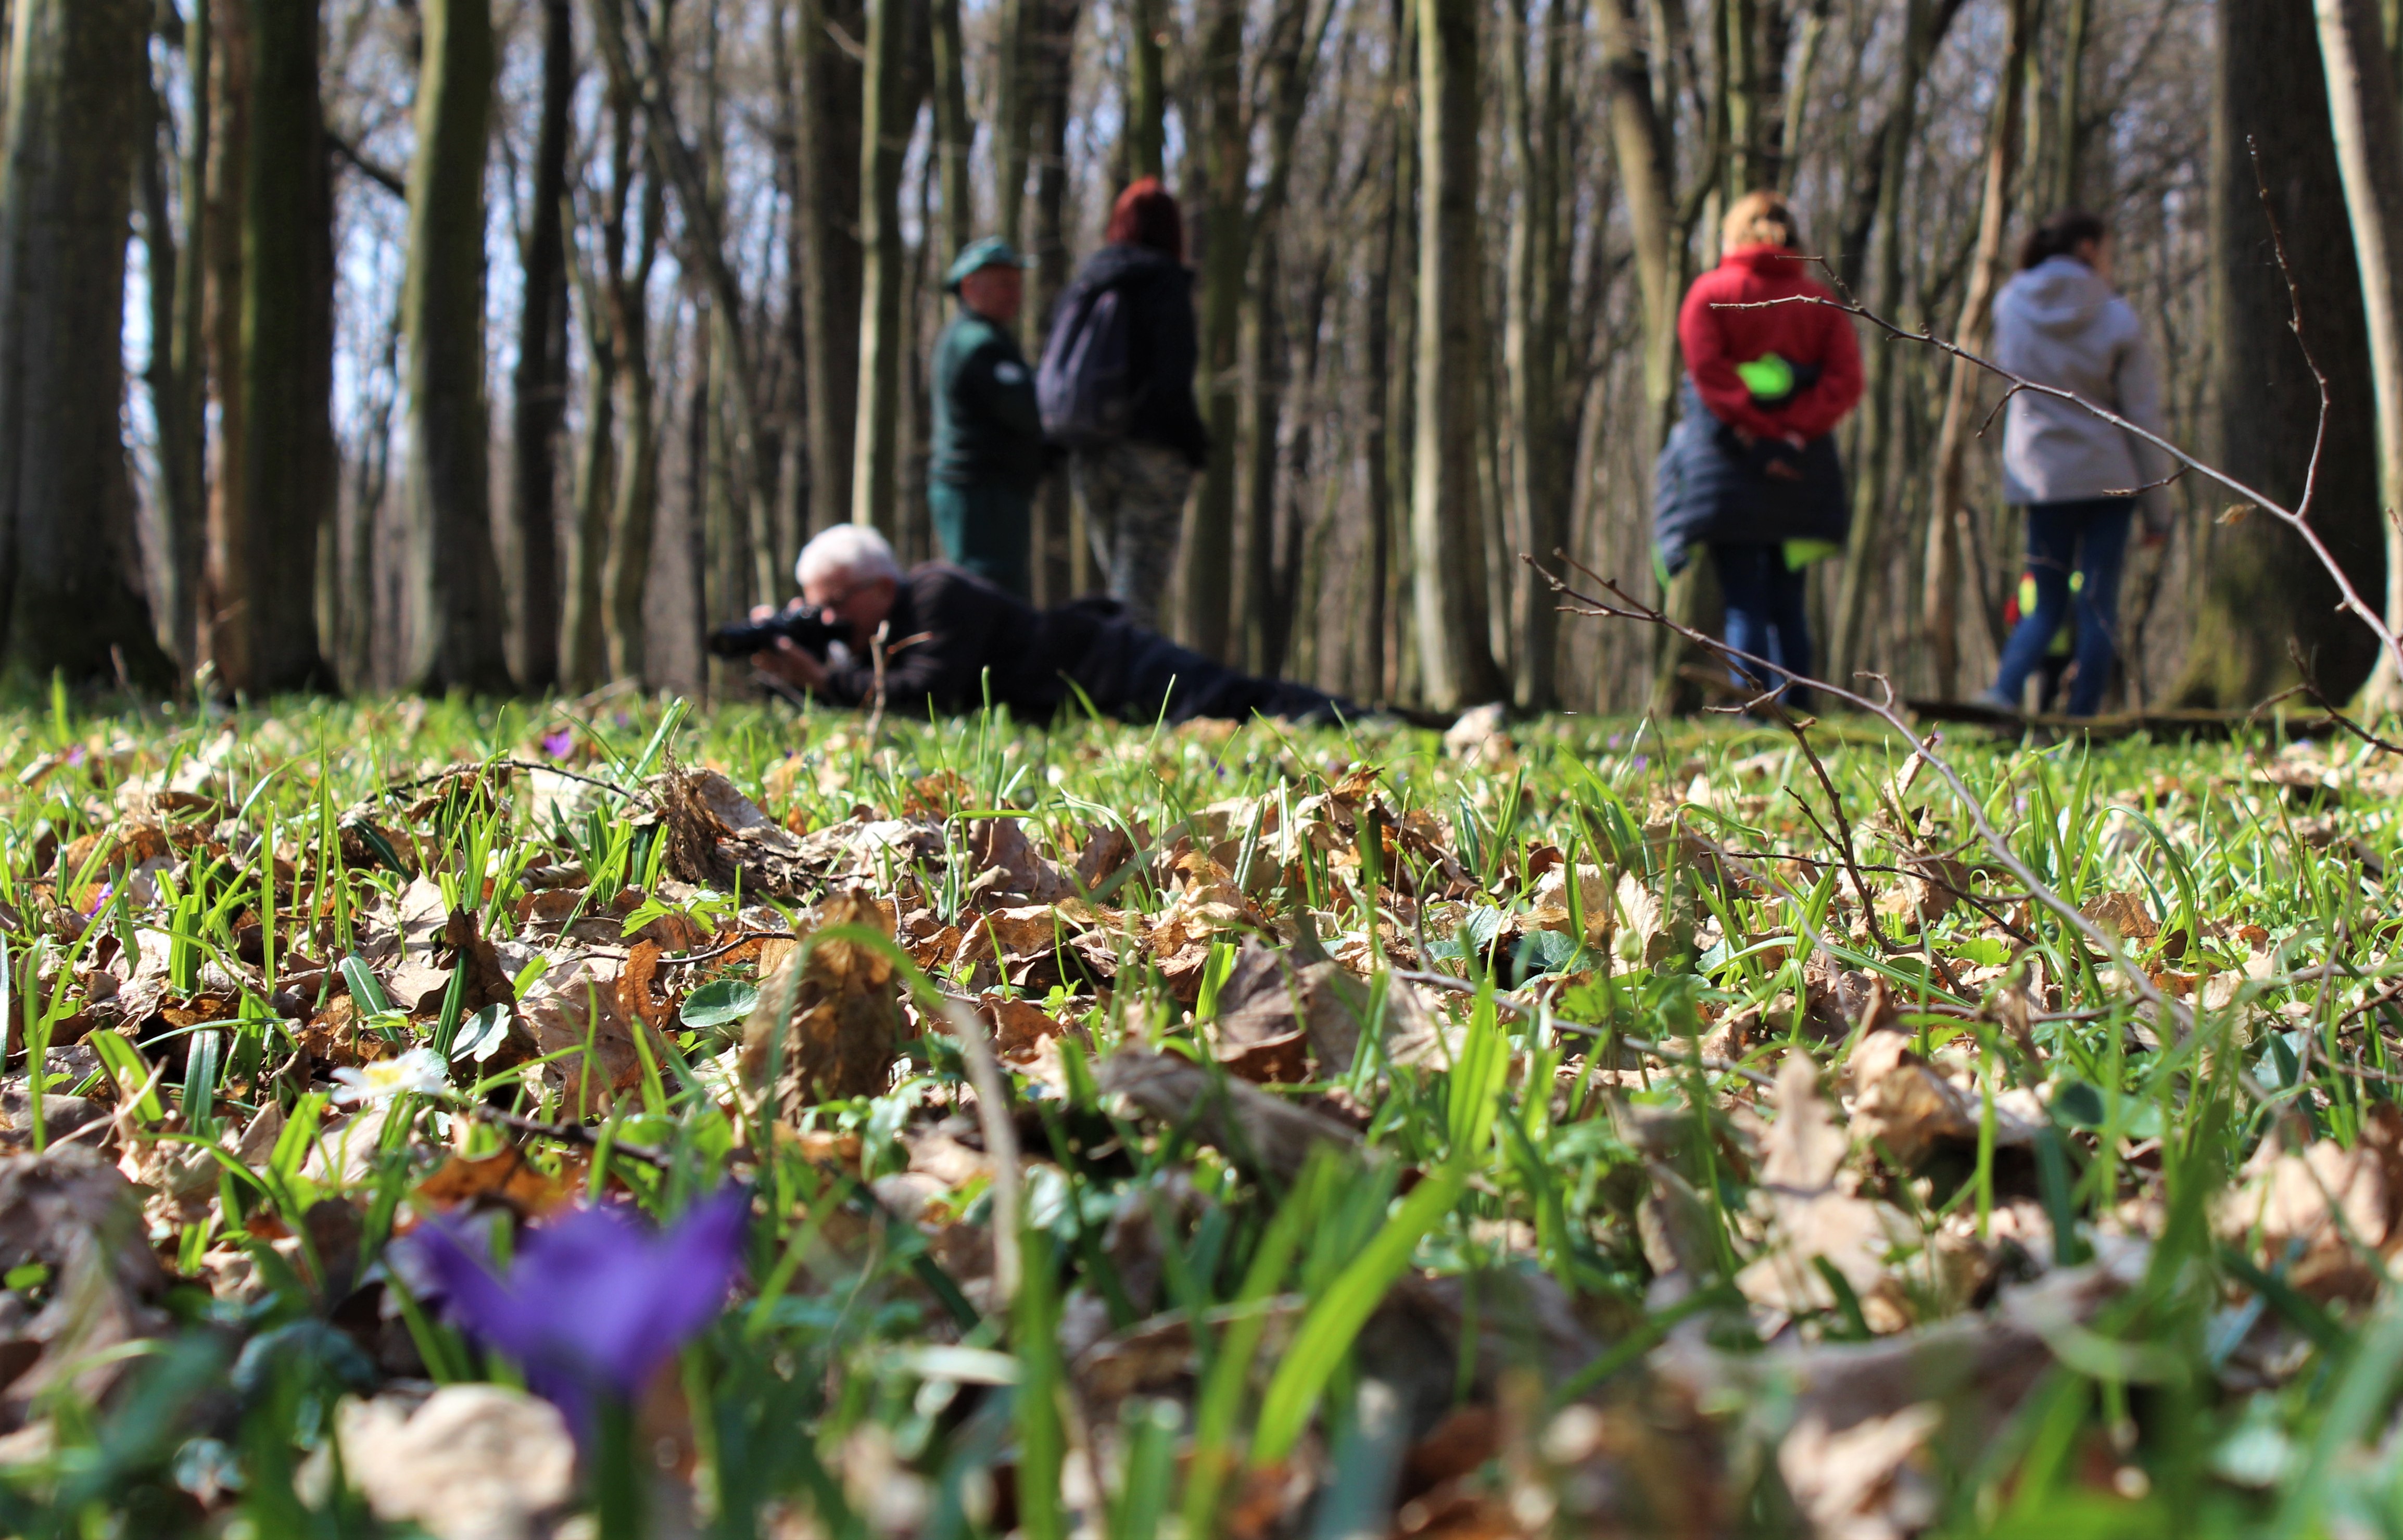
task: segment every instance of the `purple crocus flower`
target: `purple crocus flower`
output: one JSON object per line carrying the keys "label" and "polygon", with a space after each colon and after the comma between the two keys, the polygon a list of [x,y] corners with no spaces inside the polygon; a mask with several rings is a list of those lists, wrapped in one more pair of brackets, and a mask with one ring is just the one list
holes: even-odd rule
{"label": "purple crocus flower", "polygon": [[114,882],[103,882],[92,894],[82,912],[88,916],[96,914],[114,894]]}
{"label": "purple crocus flower", "polygon": [[449,1314],[478,1339],[521,1363],[530,1388],[560,1407],[588,1450],[597,1431],[598,1395],[631,1405],[663,1364],[718,1313],[737,1268],[750,1195],[730,1187],[691,1208],[678,1222],[657,1233],[613,1208],[584,1208],[524,1234],[507,1278],[495,1278],[481,1256],[439,1219],[422,1227],[405,1241],[448,1298]]}
{"label": "purple crocus flower", "polygon": [[565,757],[573,746],[574,737],[572,729],[563,727],[543,735],[539,743],[547,755],[555,759]]}

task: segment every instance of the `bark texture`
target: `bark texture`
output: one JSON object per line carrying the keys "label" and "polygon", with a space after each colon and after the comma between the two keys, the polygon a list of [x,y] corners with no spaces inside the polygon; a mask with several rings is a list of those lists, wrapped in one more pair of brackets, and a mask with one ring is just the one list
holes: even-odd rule
{"label": "bark texture", "polygon": [[[2327,101],[2313,11],[2292,0],[2222,0],[2214,160],[2213,311],[2218,418],[2212,457],[2222,469],[2292,506],[2302,495],[2319,423],[2322,394],[2290,325],[2289,295],[2271,240],[2271,218],[2283,234],[2299,305],[2302,341],[2327,379],[2330,399],[2311,510],[2313,521],[2355,586],[2367,595],[2382,591],[2385,566],[2378,509],[2373,394],[2356,262],[2336,155],[2324,117],[2297,105]],[[2325,690],[2341,699],[2361,686],[2375,661],[2374,637],[2354,618],[2336,613],[2336,587],[2294,533],[2263,517],[2203,525],[2209,542],[2186,671],[2171,692],[2177,704],[2246,709],[2296,679],[2289,644],[2304,652]],[[2257,148],[2264,205],[2247,145]]]}
{"label": "bark texture", "polygon": [[489,0],[425,0],[424,51],[416,108],[417,152],[410,176],[410,256],[402,302],[410,418],[409,497],[413,522],[410,684],[421,689],[507,690],[500,575],[492,534],[488,409],[484,386],[483,310],[486,153],[494,70],[494,43]]}
{"label": "bark texture", "polygon": [[561,602],[557,526],[558,439],[564,421],[568,381],[568,289],[565,242],[566,164],[576,72],[572,15],[568,0],[543,0],[543,90],[535,155],[532,200],[522,254],[523,283],[513,404],[512,521],[516,532],[518,677],[528,691],[545,690],[560,679]]}
{"label": "bark texture", "polygon": [[47,682],[55,671],[76,685],[124,676],[139,686],[164,686],[174,673],[152,633],[147,600],[133,587],[132,502],[120,431],[122,282],[150,15],[142,0],[21,0],[8,63],[5,162],[0,162],[0,638],[5,638],[6,672],[21,683]]}
{"label": "bark texture", "polygon": [[1479,230],[1477,206],[1479,95],[1477,7],[1467,0],[1419,0],[1422,173],[1416,432],[1411,522],[1414,562],[1414,604],[1423,695],[1440,710],[1502,698],[1504,687],[1490,648],[1484,552],[1477,505],[1478,314]]}

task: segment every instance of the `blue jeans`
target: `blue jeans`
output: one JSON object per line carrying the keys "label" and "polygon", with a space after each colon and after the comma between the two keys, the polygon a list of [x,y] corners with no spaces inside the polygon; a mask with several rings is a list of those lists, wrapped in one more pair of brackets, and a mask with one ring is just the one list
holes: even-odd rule
{"label": "blue jeans", "polygon": [[[1788,567],[1782,543],[1713,543],[1711,547],[1725,603],[1725,641],[1729,647],[1768,660],[1790,677],[1809,677],[1813,663],[1805,606],[1805,574]],[[1788,687],[1783,695],[1784,703],[1792,710],[1809,710],[1807,691]],[[1756,688],[1773,681],[1754,681],[1741,668],[1734,673],[1736,683]]]}
{"label": "blue jeans", "polygon": [[[2097,712],[2116,662],[2117,593],[2135,502],[2124,497],[2031,505],[2026,508],[2028,569],[2036,589],[2036,604],[2010,633],[2000,662],[1993,692],[2015,703],[2021,700],[2025,680],[2041,664],[2049,644],[2076,607],[2075,674],[2066,706],[2067,715],[2085,717]],[[2070,577],[2073,569],[2082,576],[2073,601]]]}

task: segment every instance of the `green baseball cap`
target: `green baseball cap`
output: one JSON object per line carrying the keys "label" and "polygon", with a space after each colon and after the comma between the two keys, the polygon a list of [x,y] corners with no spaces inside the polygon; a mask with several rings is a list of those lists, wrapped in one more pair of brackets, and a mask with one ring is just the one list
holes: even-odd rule
{"label": "green baseball cap", "polygon": [[1019,253],[1004,237],[989,236],[973,241],[964,248],[946,272],[945,288],[955,292],[964,279],[977,271],[993,266],[1010,266],[1023,269],[1035,266],[1035,259]]}

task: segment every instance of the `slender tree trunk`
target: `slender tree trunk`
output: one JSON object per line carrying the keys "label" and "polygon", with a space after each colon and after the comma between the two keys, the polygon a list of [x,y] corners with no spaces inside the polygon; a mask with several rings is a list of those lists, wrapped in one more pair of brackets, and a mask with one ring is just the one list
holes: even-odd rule
{"label": "slender tree trunk", "polygon": [[1679,300],[1675,199],[1671,179],[1673,155],[1669,126],[1656,110],[1652,66],[1637,42],[1631,0],[1599,0],[1596,11],[1601,67],[1607,80],[1614,154],[1632,228],[1641,302],[1645,442],[1655,449],[1665,440],[1676,382],[1677,353],[1675,326]]}
{"label": "slender tree trunk", "polygon": [[1414,601],[1424,695],[1438,708],[1449,709],[1496,699],[1503,691],[1490,646],[1476,483],[1478,251],[1478,85],[1477,9],[1469,0],[1417,0],[1420,18],[1421,152],[1424,184],[1421,201],[1416,442],[1412,507]]}
{"label": "slender tree trunk", "polygon": [[2067,0],[2061,81],[2054,107],[2057,117],[2054,177],[2049,198],[2054,209],[2067,209],[2079,203],[2081,185],[2082,124],[2079,113],[2083,68],[2090,21],[2090,0]]}
{"label": "slender tree trunk", "polygon": [[295,600],[316,587],[318,540],[330,521],[340,466],[329,417],[334,347],[331,190],[318,76],[320,17],[315,0],[247,0],[249,125],[241,223],[239,437],[228,439],[229,458],[240,456],[239,493],[220,538],[215,655],[226,687],[256,695],[316,687],[327,682],[313,606]]}
{"label": "slender tree trunk", "polygon": [[1827,25],[1831,0],[1814,0],[1802,14],[1791,77],[1785,93],[1783,121],[1779,133],[1776,187],[1790,195],[1796,187],[1799,167],[1806,109],[1810,101]]}
{"label": "slender tree trunk", "polygon": [[1128,180],[1164,176],[1165,115],[1166,104],[1161,12],[1163,0],[1129,0],[1130,45],[1126,137]]}
{"label": "slender tree trunk", "polygon": [[810,529],[820,530],[851,518],[861,306],[862,254],[853,221],[859,203],[862,71],[827,40],[827,25],[855,21],[859,8],[841,0],[799,0],[794,53],[799,125],[792,243],[800,275]]}
{"label": "slender tree trunk", "polygon": [[410,428],[409,491],[415,526],[411,684],[421,688],[501,692],[509,687],[503,641],[503,604],[490,510],[489,416],[484,389],[483,308],[486,154],[494,68],[494,46],[489,0],[424,0],[425,31],[416,110],[418,149],[410,177],[410,267],[403,295]]}
{"label": "slender tree trunk", "polygon": [[935,134],[942,208],[942,250],[945,264],[972,239],[974,226],[970,155],[976,130],[967,104],[959,0],[931,0],[931,44],[934,72]]}
{"label": "slender tree trunk", "polygon": [[172,416],[176,443],[161,459],[173,479],[164,492],[166,564],[169,574],[167,626],[174,655],[188,674],[201,662],[201,615],[207,534],[206,456],[208,382],[206,308],[209,179],[215,114],[211,97],[215,76],[213,4],[196,0],[185,33],[190,132],[181,164],[182,254],[174,288],[172,341],[175,401],[160,420],[162,436]]}
{"label": "slender tree trunk", "polygon": [[1202,404],[1212,441],[1187,546],[1185,626],[1188,639],[1200,652],[1222,661],[1229,658],[1238,411],[1237,373],[1240,315],[1248,260],[1251,119],[1244,97],[1243,73],[1243,7],[1239,0],[1210,0],[1201,58],[1206,110],[1204,162],[1208,196],[1201,302]]}
{"label": "slender tree trunk", "polygon": [[165,686],[174,672],[153,635],[146,600],[128,577],[136,569],[132,493],[120,429],[124,257],[150,16],[140,0],[18,0],[0,170],[0,628],[7,671],[22,687],[60,673],[75,684],[125,677],[143,687]]}
{"label": "slender tree trunk", "polygon": [[664,187],[654,168],[646,173],[636,250],[632,272],[613,289],[609,324],[618,347],[618,394],[616,416],[622,422],[624,437],[616,474],[616,506],[603,582],[606,597],[606,633],[610,672],[615,678],[641,680],[645,675],[646,657],[645,609],[660,484],[656,397],[649,354],[648,287],[664,222]]}
{"label": "slender tree trunk", "polygon": [[[1951,700],[1959,688],[1959,568],[1965,550],[1964,485],[1968,441],[1975,429],[1970,418],[1983,372],[1958,357],[1951,359],[1943,416],[1939,429],[1925,549],[1922,617],[1938,695]],[[2021,132],[2019,115],[2023,93],[2030,0],[2008,0],[2008,51],[2002,64],[1986,159],[1979,223],[1966,293],[1952,337],[1970,352],[1983,353],[1993,298],[2001,280],[2004,239]]]}
{"label": "slender tree trunk", "polygon": [[[1389,107],[1380,118],[1377,173],[1379,183],[1373,252],[1365,264],[1360,312],[1365,428],[1360,440],[1364,490],[1367,567],[1362,617],[1357,632],[1360,654],[1349,684],[1362,701],[1385,701],[1390,679],[1386,669],[1387,589],[1390,580],[1393,480],[1389,461],[1394,399],[1390,312],[1399,254],[1398,228],[1409,216],[1400,201],[1400,160],[1408,149],[1398,110]],[[1397,37],[1394,76],[1407,78]]]}
{"label": "slender tree trunk", "polygon": [[238,647],[242,638],[226,634],[228,622],[239,618],[242,598],[226,588],[228,571],[241,562],[232,540],[246,506],[246,416],[249,395],[243,382],[243,235],[250,158],[252,48],[247,0],[201,0],[214,13],[214,70],[208,95],[213,122],[206,189],[204,312],[202,318],[212,396],[215,405],[214,474],[206,481],[207,510],[200,620],[201,642],[208,665],[220,681],[242,662],[219,655],[229,643]]}
{"label": "slender tree trunk", "polygon": [[[2403,111],[2398,111],[2396,85],[2388,73],[2382,22],[2374,0],[2314,0],[2333,132],[2361,278],[2377,426],[2380,505],[2384,513],[2386,564],[2385,617],[2391,631],[2403,622]],[[2367,702],[2377,711],[2403,708],[2403,680],[2392,652],[2382,651],[2370,678]]]}
{"label": "slender tree trunk", "polygon": [[859,409],[854,441],[852,520],[891,531],[895,520],[896,447],[902,362],[898,343],[904,254],[899,207],[900,175],[917,105],[908,66],[909,20],[902,0],[871,0],[868,16],[867,80],[863,95],[860,229],[866,261],[863,301],[859,313]]}
{"label": "slender tree trunk", "polygon": [[189,451],[175,352],[175,302],[183,264],[170,204],[169,182],[174,167],[173,126],[154,73],[146,70],[137,174],[146,269],[147,357],[144,373],[157,430],[161,528],[166,550],[160,572],[155,618],[164,622],[161,643],[178,661],[188,659],[173,617],[190,604],[174,558],[174,540],[185,507],[181,501],[186,480],[183,460]]}
{"label": "slender tree trunk", "polygon": [[1289,617],[1280,614],[1277,531],[1279,443],[1284,394],[1288,385],[1284,331],[1285,278],[1275,225],[1271,224],[1256,242],[1256,271],[1240,322],[1238,371],[1243,386],[1239,411],[1239,443],[1242,472],[1238,501],[1243,538],[1241,624],[1236,641],[1247,668],[1255,673],[1273,676],[1281,667]]}
{"label": "slender tree trunk", "polygon": [[[1514,58],[1502,73],[1510,146],[1520,171],[1521,195],[1514,208],[1509,242],[1504,361],[1516,468],[1509,483],[1511,544],[1520,551],[1547,562],[1566,539],[1565,449],[1559,437],[1563,281],[1562,148],[1568,123],[1564,57],[1578,21],[1570,5],[1555,0],[1545,11],[1547,35],[1539,77],[1529,55],[1529,0],[1515,0],[1508,12]],[[1556,696],[1557,611],[1553,596],[1514,560],[1509,566],[1519,653],[1517,701],[1528,710],[1549,710]]]}
{"label": "slender tree trunk", "polygon": [[[1886,518],[1888,450],[1894,421],[1893,385],[1897,353],[1892,344],[1875,340],[1868,352],[1862,425],[1856,437],[1854,506],[1831,629],[1829,654],[1830,677],[1840,681],[1868,665],[1864,629],[1869,595],[1881,586],[1886,560],[1881,534]],[[1949,14],[1939,19],[1929,0],[1910,0],[1901,67],[1876,141],[1880,155],[1872,227],[1879,243],[1878,301],[1890,314],[1901,300],[1903,285],[1902,203],[1921,85],[1941,28],[1949,24]]]}
{"label": "slender tree trunk", "polygon": [[565,243],[567,153],[576,71],[570,0],[543,0],[543,90],[535,155],[531,216],[522,256],[523,286],[514,388],[512,508],[521,570],[517,576],[520,678],[529,691],[548,689],[559,680],[561,603],[557,527],[557,455],[568,385],[568,287]]}
{"label": "slender tree trunk", "polygon": [[996,221],[1001,237],[1016,247],[1022,234],[1029,140],[1032,132],[1028,74],[1029,35],[1044,0],[998,0],[993,157],[996,181]]}
{"label": "slender tree trunk", "polygon": [[[1420,689],[1414,620],[1411,522],[1419,424],[1417,382],[1410,368],[1396,367],[1384,375],[1382,392],[1387,444],[1385,473],[1388,499],[1379,509],[1380,535],[1392,557],[1379,598],[1384,619],[1379,639],[1390,700],[1416,696]],[[1393,333],[1390,358],[1415,362],[1417,355],[1421,101],[1418,91],[1419,7],[1416,0],[1389,0],[1396,44],[1393,64],[1395,197],[1391,215],[1390,290],[1384,312]]]}
{"label": "slender tree trunk", "polygon": [[[1074,42],[1082,9],[1078,0],[1043,0],[1034,12],[1040,26],[1029,40],[1026,60],[1033,119],[1039,136],[1032,254],[1037,261],[1031,302],[1026,311],[1028,353],[1038,357],[1049,316],[1073,271],[1065,224],[1069,177],[1068,155]],[[1074,577],[1084,539],[1076,528],[1065,475],[1047,477],[1035,496],[1033,575],[1038,596],[1046,603],[1060,603],[1078,591]]]}
{"label": "slender tree trunk", "polygon": [[618,478],[617,405],[622,362],[622,340],[618,321],[626,281],[626,227],[634,166],[632,104],[628,95],[612,85],[607,101],[610,180],[589,261],[571,248],[586,336],[586,433],[577,476],[576,533],[568,552],[563,631],[564,682],[577,689],[589,688],[603,681],[608,669],[604,575],[610,548]]}

